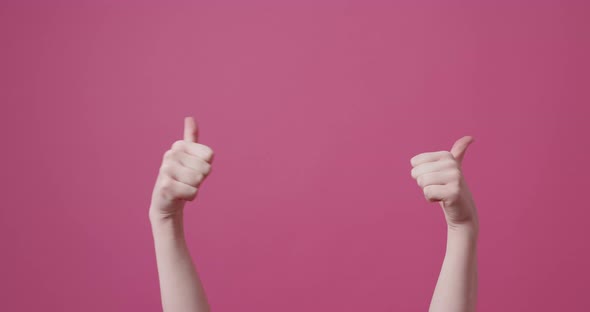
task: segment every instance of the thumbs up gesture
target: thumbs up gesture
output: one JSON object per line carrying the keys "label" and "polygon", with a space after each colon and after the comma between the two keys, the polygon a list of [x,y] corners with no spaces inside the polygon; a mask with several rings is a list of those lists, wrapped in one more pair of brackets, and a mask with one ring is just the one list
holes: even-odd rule
{"label": "thumbs up gesture", "polygon": [[184,124],[184,139],[174,142],[170,149],[164,153],[163,159],[152,195],[152,199],[150,209],[150,217],[165,218],[173,216],[179,213],[183,208],[186,201],[191,201],[195,199],[200,186],[211,170],[211,162],[213,157],[213,153],[212,149],[202,144],[198,144],[198,129],[193,117],[186,117]]}
{"label": "thumbs up gesture", "polygon": [[414,156],[411,160],[412,169],[411,174],[423,191],[425,197],[428,201],[435,202],[439,202],[444,212],[447,223],[450,227],[454,227],[466,224],[473,225],[477,227],[478,223],[475,205],[462,173],[462,162],[466,151],[469,145],[473,142],[473,138],[469,136],[465,136],[455,142],[450,151],[441,151],[425,153]]}

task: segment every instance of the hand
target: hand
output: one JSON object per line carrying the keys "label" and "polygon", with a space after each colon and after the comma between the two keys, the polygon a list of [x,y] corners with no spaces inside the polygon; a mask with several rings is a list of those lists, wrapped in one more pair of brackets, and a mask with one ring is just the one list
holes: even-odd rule
{"label": "hand", "polygon": [[186,201],[191,201],[195,199],[200,185],[210,172],[213,155],[212,149],[204,145],[197,143],[198,139],[198,130],[195,122],[192,117],[186,117],[184,125],[184,140],[177,141],[172,145],[171,149],[165,152],[152,195],[152,199],[149,213],[150,217],[163,218],[167,218],[179,214],[182,210]]}
{"label": "hand", "polygon": [[466,151],[469,145],[473,142],[473,138],[469,136],[465,136],[455,142],[450,152],[448,151],[442,151],[419,154],[411,159],[411,163],[413,167],[411,173],[412,177],[416,179],[418,184],[423,190],[424,195],[427,200],[433,202],[438,201],[443,209],[447,223],[451,227],[455,227],[466,224],[473,225],[477,227],[478,223],[475,205],[462,173],[461,165]]}

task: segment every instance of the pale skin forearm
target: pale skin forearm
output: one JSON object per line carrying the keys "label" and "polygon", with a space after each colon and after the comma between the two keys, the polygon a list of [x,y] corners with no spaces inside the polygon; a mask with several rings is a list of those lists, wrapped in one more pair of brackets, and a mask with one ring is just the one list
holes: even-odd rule
{"label": "pale skin forearm", "polygon": [[165,312],[201,312],[210,311],[206,296],[198,274],[194,265],[187,246],[184,234],[183,225],[183,215],[180,213],[172,217],[168,218],[154,217],[150,216],[150,219],[154,241],[163,310]]}
{"label": "pale skin forearm", "polygon": [[429,309],[430,312],[444,312],[448,311],[459,312],[470,312],[475,311],[477,296],[477,244],[478,230],[476,225],[471,224],[467,224],[463,226],[448,227],[447,234],[447,244],[445,256]]}

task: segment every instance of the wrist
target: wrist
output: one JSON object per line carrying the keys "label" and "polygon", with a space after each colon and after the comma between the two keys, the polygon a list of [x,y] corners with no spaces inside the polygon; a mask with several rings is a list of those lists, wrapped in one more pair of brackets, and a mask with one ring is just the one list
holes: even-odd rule
{"label": "wrist", "polygon": [[459,223],[451,222],[447,222],[447,230],[449,235],[467,237],[477,239],[479,234],[479,225],[476,219],[464,222]]}
{"label": "wrist", "polygon": [[183,212],[181,209],[173,214],[164,214],[156,210],[150,209],[149,218],[152,230],[154,236],[170,236],[181,237],[184,235],[183,222]]}
{"label": "wrist", "polygon": [[176,219],[182,219],[183,210],[183,206],[176,208],[172,209],[168,208],[163,208],[153,203],[150,206],[148,213],[150,222],[153,223],[165,222]]}
{"label": "wrist", "polygon": [[476,208],[470,196],[464,196],[461,201],[452,205],[443,205],[443,209],[445,210],[445,217],[448,230],[454,232],[463,233],[466,235],[476,235],[479,231],[479,222]]}

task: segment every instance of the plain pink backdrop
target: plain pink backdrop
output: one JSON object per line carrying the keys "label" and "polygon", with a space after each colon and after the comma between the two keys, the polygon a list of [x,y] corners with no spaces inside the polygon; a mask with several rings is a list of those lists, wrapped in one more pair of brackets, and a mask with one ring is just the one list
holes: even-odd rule
{"label": "plain pink backdrop", "polygon": [[1,191],[0,212],[0,311],[157,311],[161,310],[153,247],[147,211],[161,156],[182,134],[183,116],[194,116],[200,124],[202,142],[216,150],[215,169],[186,215],[188,242],[215,311],[273,312],[326,311],[426,311],[444,255],[446,232],[440,207],[426,202],[411,175],[409,159],[417,153],[446,149],[465,133],[477,138],[465,157],[465,173],[477,201],[481,222],[479,253],[480,289],[479,311],[588,311],[590,208],[588,202],[590,111],[590,5],[572,1],[400,2],[393,4],[363,1],[234,4],[177,2],[165,4],[65,2],[44,3],[5,1],[0,8]]}

